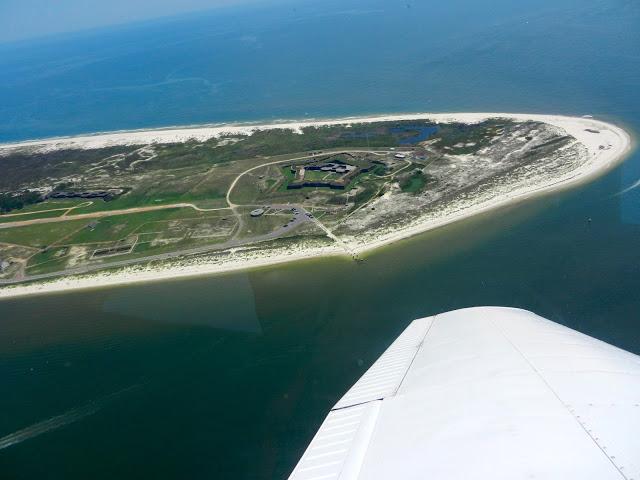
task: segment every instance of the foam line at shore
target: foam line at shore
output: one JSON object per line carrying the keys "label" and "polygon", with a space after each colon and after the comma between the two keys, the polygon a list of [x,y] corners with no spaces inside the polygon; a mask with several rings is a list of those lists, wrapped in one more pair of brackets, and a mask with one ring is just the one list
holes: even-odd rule
{"label": "foam line at shore", "polygon": [[211,138],[230,135],[246,135],[256,131],[276,129],[287,129],[300,132],[303,128],[310,127],[391,121],[418,120],[431,120],[439,123],[452,122],[477,123],[489,118],[499,117],[520,120],[537,120],[556,125],[561,124],[568,126],[574,121],[578,120],[595,124],[605,124],[592,118],[551,115],[504,113],[475,113],[420,113],[351,117],[328,119],[277,122],[273,123],[244,123],[162,128],[158,129],[106,132],[68,137],[61,137],[0,144],[0,152],[20,147],[34,147],[47,151],[71,148],[80,149],[102,148],[119,145],[130,145],[154,143],[159,144],[186,142],[190,140],[205,141]]}
{"label": "foam line at shore", "polygon": [[[204,140],[222,135],[247,134],[253,131],[283,128],[299,131],[305,127],[342,124],[410,120],[431,120],[439,123],[452,122],[475,123],[491,118],[505,118],[523,121],[530,120],[539,121],[562,128],[585,146],[588,152],[588,158],[579,168],[551,181],[537,183],[512,191],[505,195],[479,204],[471,202],[459,211],[383,234],[364,243],[356,243],[348,246],[355,252],[368,251],[462,219],[544,193],[573,186],[593,179],[611,169],[624,159],[631,149],[631,136],[620,127],[591,118],[552,115],[498,113],[446,113],[433,114],[417,114],[356,117],[319,121],[306,121],[259,125],[232,125],[121,132],[0,145],[0,150],[26,146],[49,150],[65,148],[99,148],[105,146],[142,143],[161,143],[182,142],[191,139]],[[223,262],[206,262],[201,259],[177,260],[173,264],[156,267],[138,266],[112,272],[99,272],[89,275],[74,277],[63,277],[51,281],[0,288],[0,299],[19,296],[171,279],[227,272],[331,255],[344,255],[344,250],[336,246],[301,248],[294,250],[233,255]]]}

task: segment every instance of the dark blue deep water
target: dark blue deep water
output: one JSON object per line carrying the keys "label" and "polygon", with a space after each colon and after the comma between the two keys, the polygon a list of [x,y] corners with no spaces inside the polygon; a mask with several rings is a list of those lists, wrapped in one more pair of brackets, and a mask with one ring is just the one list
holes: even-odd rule
{"label": "dark blue deep water", "polygon": [[[0,318],[0,479],[279,479],[287,476],[331,405],[356,380],[411,319],[451,309],[483,304],[522,307],[640,354],[640,188],[626,190],[640,179],[640,156],[635,152],[620,166],[589,185],[532,200],[413,238],[370,255],[360,264],[332,258],[228,275],[1,301]],[[0,46],[0,142],[108,130],[202,123],[424,111],[508,111],[592,115],[624,125],[632,132],[640,130],[640,7],[636,0],[442,1],[311,1],[274,7],[230,8],[209,13]],[[338,290],[339,298],[314,293]]]}
{"label": "dark blue deep water", "polygon": [[590,113],[631,119],[638,109],[638,54],[640,43],[638,3],[632,0],[544,0],[533,3],[505,0],[482,2],[469,0],[406,2],[352,0],[345,2],[307,2],[297,6],[237,8],[180,18],[0,46],[0,141],[98,131],[199,123],[330,116],[385,112],[471,110]]}

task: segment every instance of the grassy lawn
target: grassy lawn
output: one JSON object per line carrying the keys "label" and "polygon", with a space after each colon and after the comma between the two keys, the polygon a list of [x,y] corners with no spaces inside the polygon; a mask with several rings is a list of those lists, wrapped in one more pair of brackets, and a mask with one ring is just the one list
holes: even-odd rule
{"label": "grassy lawn", "polygon": [[[371,165],[374,160],[393,158],[391,153],[378,157],[369,153],[344,153],[349,150],[389,149],[421,133],[421,122],[411,121],[310,127],[298,132],[276,129],[245,135],[237,134],[202,142],[192,141],[174,144],[112,147],[99,149],[57,151],[37,153],[12,153],[3,160],[11,173],[0,177],[0,187],[12,205],[19,201],[23,204],[39,200],[39,190],[54,188],[78,192],[116,188],[126,192],[109,202],[99,199],[55,199],[28,205],[14,212],[28,215],[0,216],[0,227],[7,222],[60,217],[66,210],[49,211],[45,210],[74,208],[69,215],[106,211],[123,210],[137,207],[192,203],[204,208],[225,208],[228,187],[242,174],[233,191],[231,201],[241,205],[303,204],[317,214],[326,214],[328,221],[342,217],[349,190],[357,186],[358,192],[352,199],[357,207],[372,199],[386,182],[399,180],[402,191],[415,194],[424,190],[429,183],[429,177],[403,170],[392,178],[380,178],[388,172],[383,165]],[[198,245],[212,245],[226,241],[237,226],[237,219],[231,210],[200,212],[190,208],[167,209],[91,219],[61,221],[25,227],[0,228],[0,241],[43,250],[31,258],[29,265],[30,273],[52,271],[70,266],[103,264],[146,255],[176,251]],[[293,162],[300,165],[318,161],[338,161],[372,169],[369,173],[361,173],[343,190],[319,187],[286,190],[295,177],[289,166]],[[440,142],[435,144],[473,151],[510,128],[507,121],[493,120],[474,126],[455,124],[442,126],[432,137]],[[267,234],[288,224],[294,216],[290,212],[253,218],[248,215],[251,208],[243,208],[242,239]],[[138,241],[133,253],[91,260],[91,252],[98,247],[109,247],[134,238]],[[305,181],[331,183],[344,175],[307,169]],[[61,256],[61,245],[72,247]],[[36,250],[29,250],[22,258],[27,259]]]}
{"label": "grassy lawn", "polygon": [[426,181],[423,175],[418,175],[414,174],[409,177],[405,182],[401,182],[401,188],[402,192],[409,193],[418,193],[425,187]]}
{"label": "grassy lawn", "polygon": [[[77,244],[84,243],[111,242],[121,240],[130,235],[149,228],[147,231],[157,231],[158,228],[163,229],[167,227],[166,222],[173,221],[180,221],[184,219],[192,219],[205,218],[208,216],[219,216],[218,212],[199,212],[190,208],[172,208],[164,210],[118,215],[103,218],[95,219],[95,227],[92,229],[86,228],[74,235],[68,242]],[[164,225],[160,224],[165,221]]]}
{"label": "grassy lawn", "polygon": [[281,174],[284,176],[285,180],[282,184],[278,189],[280,191],[287,191],[287,185],[288,185],[295,180],[295,173],[292,172],[290,166],[285,166],[287,167],[282,167],[280,170]]}
{"label": "grassy lawn", "polygon": [[39,248],[43,248],[56,242],[66,236],[83,227],[90,222],[87,220],[75,220],[56,223],[42,224],[38,224],[29,226],[0,229],[0,242],[29,246]]}
{"label": "grassy lawn", "polygon": [[30,258],[28,264],[29,273],[35,273],[32,269],[36,269],[40,274],[44,271],[48,271],[49,265],[53,265],[57,268],[63,267],[67,260],[66,253],[68,253],[68,248],[53,247],[37,253]]}
{"label": "grassy lawn", "polygon": [[43,258],[39,255],[31,259],[27,268],[27,273],[31,275],[49,273],[62,270],[67,267],[68,257],[52,258],[47,261],[41,259]]}
{"label": "grassy lawn", "polygon": [[316,181],[324,181],[328,182],[339,179],[342,176],[333,172],[326,172],[314,170],[306,170],[305,173],[305,181],[315,182]]}
{"label": "grassy lawn", "polygon": [[58,210],[56,211],[44,211],[29,213],[22,215],[9,216],[5,215],[0,216],[0,223],[6,223],[24,221],[32,220],[42,218],[50,218],[62,216],[67,210]]}

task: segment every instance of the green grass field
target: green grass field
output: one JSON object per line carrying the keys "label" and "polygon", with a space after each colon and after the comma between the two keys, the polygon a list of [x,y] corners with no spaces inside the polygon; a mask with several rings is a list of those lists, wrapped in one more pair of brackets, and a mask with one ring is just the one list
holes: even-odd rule
{"label": "green grass field", "polygon": [[32,213],[29,213],[17,215],[6,215],[0,216],[0,224],[5,223],[27,221],[42,218],[51,218],[63,216],[67,210],[57,210],[53,211],[36,211]]}
{"label": "green grass field", "polygon": [[[415,171],[426,166],[397,160],[394,154],[401,150],[416,162],[440,148],[448,147],[446,152],[472,152],[489,144],[495,136],[513,127],[507,120],[491,120],[476,125],[446,124],[437,127],[430,146],[400,144],[420,132],[420,124],[431,127],[428,121],[384,122],[304,128],[302,132],[278,129],[258,131],[250,135],[239,134],[201,142],[113,147],[85,150],[65,150],[35,153],[16,151],[2,158],[6,169],[11,174],[0,177],[0,193],[18,216],[0,216],[0,242],[22,246],[20,262],[29,259],[28,273],[50,272],[83,265],[101,265],[124,259],[142,259],[146,255],[175,252],[195,246],[217,246],[231,239],[247,241],[283,228],[294,216],[288,212],[251,219],[249,212],[257,206],[302,205],[328,225],[337,224],[346,216],[398,182],[402,191],[416,195],[429,187],[429,177]],[[324,187],[286,188],[296,177],[289,166],[336,161],[373,169],[351,179],[345,190]],[[38,202],[41,193],[52,189],[80,192],[119,188],[125,193],[109,201],[98,199],[60,199]],[[115,215],[78,220],[73,215],[131,209],[138,207],[181,204],[221,210],[203,212],[187,207]],[[306,170],[305,180],[311,182],[331,182],[344,177],[338,173]],[[1,228],[8,223],[64,216],[67,208],[70,220],[18,227]],[[98,258],[91,257],[97,248],[113,248],[124,245],[136,245],[132,252]],[[282,231],[287,236],[318,230],[318,226],[306,223],[292,233]],[[240,215],[228,208],[226,196],[236,179],[235,187],[230,193],[230,202],[239,206]]]}
{"label": "green grass field", "polygon": [[415,175],[411,175],[406,181],[400,183],[402,192],[409,193],[417,193],[423,190],[426,183],[425,179],[423,175],[419,175],[413,174]]}
{"label": "green grass field", "polygon": [[87,225],[90,222],[86,220],[74,220],[57,223],[38,224],[22,227],[16,227],[4,229],[0,229],[0,242],[22,245],[39,248],[44,248],[72,234]]}

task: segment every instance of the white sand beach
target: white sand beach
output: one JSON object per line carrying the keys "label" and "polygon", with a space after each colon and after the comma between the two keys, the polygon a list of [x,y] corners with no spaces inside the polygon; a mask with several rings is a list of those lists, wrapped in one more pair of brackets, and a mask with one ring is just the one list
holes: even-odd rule
{"label": "white sand beach", "polygon": [[[279,128],[297,131],[305,127],[373,122],[428,119],[437,122],[454,122],[475,123],[490,118],[505,118],[517,120],[534,120],[550,124],[563,129],[586,147],[588,156],[579,168],[551,181],[547,179],[524,186],[485,202],[471,202],[454,212],[443,212],[441,216],[420,221],[401,229],[379,234],[362,242],[347,242],[350,250],[357,253],[368,251],[465,218],[538,195],[569,187],[595,179],[621,162],[632,149],[631,136],[622,128],[593,118],[550,115],[499,113],[420,113],[416,114],[355,117],[326,120],[310,120],[258,125],[221,125],[105,133],[75,137],[40,140],[0,145],[0,162],[3,151],[24,147],[38,151],[49,151],[70,148],[99,148],[116,145],[132,145],[146,143],[164,143],[185,142],[192,139],[201,141],[225,135],[246,134],[253,131]],[[140,265],[117,270],[57,278],[39,283],[17,284],[0,288],[0,299],[20,296],[163,280],[227,272],[331,255],[345,255],[345,250],[337,245],[302,245],[294,250],[256,249],[238,249],[223,259],[202,257],[178,259],[159,266]]]}

